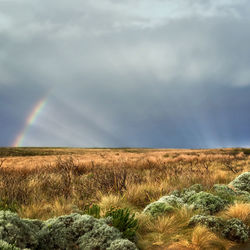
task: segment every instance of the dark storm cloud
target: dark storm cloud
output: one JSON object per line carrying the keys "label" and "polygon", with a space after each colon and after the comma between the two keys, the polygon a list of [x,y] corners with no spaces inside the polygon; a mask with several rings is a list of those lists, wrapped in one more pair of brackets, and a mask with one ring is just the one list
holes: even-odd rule
{"label": "dark storm cloud", "polygon": [[35,124],[30,128],[24,141],[24,145],[117,146],[188,147],[206,147],[248,145],[250,139],[248,126],[250,119],[247,111],[250,107],[249,95],[250,81],[249,18],[247,14],[250,4],[246,1],[180,1],[136,1],[119,2],[115,1],[25,1],[0,1],[0,92],[1,102],[0,115],[5,118],[1,122],[4,133],[1,133],[1,145],[10,145],[15,135],[21,130],[30,111],[37,101],[42,98],[47,91],[52,90],[47,105]]}

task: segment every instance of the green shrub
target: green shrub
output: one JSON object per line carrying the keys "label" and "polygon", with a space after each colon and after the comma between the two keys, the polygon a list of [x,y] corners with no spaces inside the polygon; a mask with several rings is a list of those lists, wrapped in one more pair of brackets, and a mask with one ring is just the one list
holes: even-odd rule
{"label": "green shrub", "polygon": [[194,191],[198,193],[199,192],[203,191],[203,186],[200,184],[195,184],[186,189],[183,189],[189,192],[190,191]]}
{"label": "green shrub", "polygon": [[214,216],[196,215],[192,217],[189,222],[189,226],[194,226],[198,224],[203,225],[210,229],[211,231],[216,232],[221,232],[219,231],[223,230],[225,222],[223,219]]}
{"label": "green shrub", "polygon": [[160,215],[168,213],[172,213],[175,210],[174,207],[169,205],[168,203],[164,202],[157,201],[152,203],[147,206],[146,207],[143,211],[143,213],[147,213],[155,217],[159,216]]}
{"label": "green shrub", "polygon": [[[91,216],[87,215],[82,215],[76,213],[72,214],[58,217],[45,221],[44,225],[39,234],[39,249],[73,249],[78,246],[82,249],[92,249],[97,248],[102,246],[108,247],[114,239],[118,239],[121,238],[121,233],[116,229],[108,225],[106,221],[110,222],[109,220],[103,219],[97,219]],[[93,248],[89,247],[93,245]],[[100,248],[105,249],[107,248]]]}
{"label": "green shrub", "polygon": [[216,184],[213,186],[213,190],[215,194],[216,195],[220,197],[220,198],[224,200],[224,202],[230,204],[228,203],[233,203],[236,198],[236,192],[232,189],[227,186],[227,185]]}
{"label": "green shrub", "polygon": [[212,214],[213,214],[220,211],[220,210],[224,209],[225,205],[225,202],[219,197],[209,193],[203,192],[196,193],[190,196],[187,201],[188,203],[188,204],[192,205],[194,209],[199,209],[205,213]]}
{"label": "green shrub", "polygon": [[112,226],[113,226],[119,230],[122,234],[122,237],[126,238],[130,240],[135,241],[135,239],[136,231],[138,227],[138,222],[136,218],[135,220],[135,214],[131,214],[129,209],[128,208],[122,209],[117,209],[111,208],[106,214],[105,216],[107,217],[111,217],[112,219]]}
{"label": "green shrub", "polygon": [[176,197],[181,197],[181,192],[178,190],[173,190],[172,193],[171,191],[169,195],[172,195]]}
{"label": "green shrub", "polygon": [[249,233],[248,228],[241,220],[234,218],[227,221],[222,232],[222,235],[226,238],[230,240],[235,241],[239,243],[242,243],[247,242]]}
{"label": "green shrub", "polygon": [[235,198],[239,201],[241,201],[246,203],[250,203],[250,193],[246,191],[236,191],[237,197]]}
{"label": "green shrub", "polygon": [[245,191],[250,192],[250,172],[247,172],[243,173],[236,178],[231,182],[230,183],[229,185],[233,186],[236,189],[240,191]]}
{"label": "green shrub", "polygon": [[[77,241],[77,245],[78,245],[80,249],[87,250],[98,249],[103,250],[108,248],[112,243],[114,241],[118,239],[121,239],[121,234],[117,228],[109,226],[105,223],[101,223],[101,219],[99,221],[95,219],[95,221],[92,225],[93,227],[79,238]],[[72,249],[74,247],[72,247],[68,249]]]}
{"label": "green shrub", "polygon": [[181,195],[181,197],[185,203],[188,203],[190,198],[191,196],[192,198],[192,196],[197,194],[198,193],[193,190],[185,190],[185,188]]}
{"label": "green shrub", "polygon": [[172,213],[176,208],[180,208],[181,207],[185,204],[183,200],[180,196],[181,193],[178,191],[173,191],[170,195],[161,197],[159,200],[149,204],[150,205],[147,205],[143,211],[143,213],[148,213],[152,215],[153,216],[157,216],[166,213]]}
{"label": "green shrub", "polygon": [[28,249],[51,250],[56,249],[60,250],[67,249],[98,249],[102,250],[107,249],[112,246],[114,240],[113,249],[118,249],[120,239],[120,245],[127,246],[123,249],[137,249],[134,243],[122,240],[122,233],[117,228],[110,226],[113,222],[113,218],[109,217],[101,219],[97,219],[89,215],[71,214],[50,219],[44,222],[37,220],[22,219],[18,217],[18,215],[8,211],[0,211],[0,249],[5,249],[7,250],[12,249],[16,250],[21,249]]}
{"label": "green shrub", "polygon": [[189,196],[195,194],[193,193],[197,193],[203,191],[203,186],[200,184],[195,184],[187,188],[185,188],[181,191],[177,190],[172,191],[170,194],[170,196],[172,195],[183,199],[185,201]]}
{"label": "green shrub", "polygon": [[40,227],[39,224],[36,220],[30,220],[26,219],[24,220],[19,218],[18,215],[9,211],[0,211],[0,239],[10,244],[23,249],[24,248],[36,248],[38,245],[38,231],[39,231],[42,224],[42,222],[40,222]]}
{"label": "green shrub", "polygon": [[8,243],[6,241],[0,240],[0,249],[3,250],[20,250],[20,248],[15,247],[15,246]]}
{"label": "green shrub", "polygon": [[101,211],[99,206],[95,204],[91,205],[93,206],[88,207],[86,211],[85,212],[85,213],[94,217],[98,219],[100,218],[100,211]]}
{"label": "green shrub", "polygon": [[40,232],[39,236],[40,242],[39,249],[72,249],[77,248],[86,250],[89,249],[106,249],[110,246],[113,241],[121,239],[123,234],[116,227],[110,226],[113,222],[113,219],[110,217],[99,219],[97,219],[89,215],[81,215],[77,213],[58,217],[45,221],[44,225]]}
{"label": "green shrub", "polygon": [[115,240],[111,243],[110,247],[107,248],[107,250],[135,250],[137,249],[135,245],[130,241],[126,239],[117,239],[119,240]]}
{"label": "green shrub", "polygon": [[196,215],[191,218],[189,222],[189,226],[194,226],[198,224],[203,225],[210,229],[212,231],[216,233],[218,233],[225,238],[239,243],[243,243],[247,241],[249,232],[248,227],[240,220],[235,218],[228,220],[224,220],[220,218],[213,216],[208,216],[210,215],[205,216],[201,215]]}
{"label": "green shrub", "polygon": [[167,195],[169,196],[164,196],[159,199],[158,202],[162,202],[167,203],[168,206],[179,207],[183,206],[184,204],[184,203],[183,199],[174,195]]}

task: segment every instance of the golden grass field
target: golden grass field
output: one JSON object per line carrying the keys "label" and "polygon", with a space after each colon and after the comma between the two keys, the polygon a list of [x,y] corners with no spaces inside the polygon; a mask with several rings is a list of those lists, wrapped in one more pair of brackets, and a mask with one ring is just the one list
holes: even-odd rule
{"label": "golden grass field", "polygon": [[[0,152],[0,197],[11,206],[16,206],[17,213],[22,217],[27,218],[47,219],[51,217],[81,211],[93,204],[98,204],[104,214],[110,207],[123,208],[128,207],[135,213],[139,223],[137,235],[137,246],[142,249],[229,249],[236,244],[224,239],[201,226],[187,228],[188,221],[196,212],[186,208],[179,209],[170,214],[160,216],[154,219],[142,213],[145,206],[176,189],[180,190],[197,183],[203,184],[205,190],[210,191],[214,184],[227,184],[240,174],[250,170],[250,149],[204,149],[200,150],[182,149],[107,149],[51,148],[22,148],[18,149],[2,148]],[[250,204],[237,202],[220,212],[219,216],[227,218],[239,218],[250,227]]]}

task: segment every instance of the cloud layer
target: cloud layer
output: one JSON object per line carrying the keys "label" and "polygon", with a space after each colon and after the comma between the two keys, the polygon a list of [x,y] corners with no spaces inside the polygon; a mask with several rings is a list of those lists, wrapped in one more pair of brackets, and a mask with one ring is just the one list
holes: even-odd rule
{"label": "cloud layer", "polygon": [[249,114],[250,101],[250,52],[249,47],[250,33],[249,29],[250,21],[248,15],[250,8],[248,1],[232,1],[156,0],[123,1],[105,0],[100,1],[62,0],[48,1],[24,0],[0,1],[0,104],[1,126],[0,141],[3,146],[11,145],[24,126],[26,120],[34,105],[50,90],[50,94],[47,104],[33,125],[29,128],[22,145],[35,146],[95,146],[198,147],[250,146]]}

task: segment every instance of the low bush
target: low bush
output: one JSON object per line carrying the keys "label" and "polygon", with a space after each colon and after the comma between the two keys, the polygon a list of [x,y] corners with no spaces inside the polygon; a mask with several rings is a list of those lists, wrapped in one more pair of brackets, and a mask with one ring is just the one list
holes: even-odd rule
{"label": "low bush", "polygon": [[0,239],[7,242],[8,244],[12,244],[20,248],[35,248],[37,247],[39,242],[38,239],[38,233],[43,223],[35,220],[30,220],[26,219],[24,220],[19,218],[18,215],[9,211],[0,211]]}
{"label": "low bush", "polygon": [[122,234],[122,237],[130,240],[135,241],[136,231],[138,227],[138,222],[136,218],[135,220],[135,214],[131,214],[129,209],[115,209],[111,208],[106,214],[105,217],[111,217],[112,219],[111,225],[118,229]]}
{"label": "low bush", "polygon": [[219,184],[216,184],[213,186],[213,190],[215,194],[216,195],[223,199],[225,202],[229,204],[229,203],[233,203],[236,198],[236,192],[232,189],[226,185]]}
{"label": "low bush", "polygon": [[222,235],[226,238],[230,240],[235,241],[239,243],[242,243],[247,242],[248,238],[249,231],[247,226],[240,220],[235,218],[234,218],[227,221],[222,232]]}
{"label": "low bush", "polygon": [[115,240],[111,243],[110,247],[107,248],[107,250],[135,250],[137,249],[134,244],[130,241],[126,239],[117,239],[119,240]]}
{"label": "low bush", "polygon": [[203,225],[210,229],[213,232],[220,232],[223,228],[225,223],[223,219],[213,216],[197,215],[196,215],[192,217],[189,222],[189,226],[194,226],[198,224]]}
{"label": "low bush", "polygon": [[205,192],[201,191],[203,192],[196,193],[189,197],[189,198],[187,202],[195,208],[193,209],[200,209],[202,212],[210,214],[213,214],[220,211],[220,210],[224,209],[225,205],[225,202],[219,197],[209,193]]}
{"label": "low bush", "polygon": [[[123,233],[116,228],[110,225],[113,223],[113,219],[109,217],[102,219],[97,219],[88,215],[81,215],[76,213],[58,217],[42,222],[38,220],[21,219],[15,214],[9,211],[0,211],[0,240],[0,249],[22,249],[26,248],[33,249],[49,250],[56,249],[60,250],[65,249],[98,249],[102,250],[107,249],[113,250],[124,249],[124,250],[129,249],[133,250],[137,249],[134,243],[127,240],[122,239]],[[132,219],[129,215],[130,223]],[[133,228],[131,223],[129,228]]]}
{"label": "low bush", "polygon": [[203,186],[200,184],[195,184],[191,186],[188,188],[183,190],[190,191],[195,191],[197,193],[203,191]]}
{"label": "low bush", "polygon": [[205,213],[212,214],[217,212],[223,209],[228,202],[227,200],[223,200],[218,196],[202,191],[203,187],[199,184],[196,184],[188,188],[183,189],[183,191],[174,191],[169,194],[171,195],[161,197],[159,200],[152,203],[147,206],[143,211],[145,213],[149,213],[154,216],[156,216],[165,213],[172,212],[176,208],[180,208],[184,206],[189,206],[194,209],[199,209]]}
{"label": "low bush", "polygon": [[228,184],[232,186],[237,190],[242,191],[245,191],[250,192],[250,172],[247,172],[243,173],[237,177],[231,182]]}
{"label": "low bush", "polygon": [[159,215],[173,212],[174,211],[174,207],[165,202],[157,201],[152,203],[151,203],[147,206],[146,207],[143,211],[143,213],[147,213],[155,217],[157,217]]}
{"label": "low bush", "polygon": [[236,200],[239,201],[246,203],[250,203],[250,192],[244,191],[236,191],[237,197],[236,195]]}
{"label": "low bush", "polygon": [[218,217],[212,216],[208,216],[196,215],[191,218],[189,222],[189,226],[193,226],[197,225],[197,224],[206,226],[208,228],[213,232],[218,233],[225,238],[229,240],[241,243],[247,242],[248,238],[249,230],[247,226],[240,220],[235,218],[228,220],[224,220]]}
{"label": "low bush", "polygon": [[20,248],[18,248],[13,245],[6,242],[7,241],[0,240],[0,249],[3,250],[20,250]]}
{"label": "low bush", "polygon": [[174,195],[167,195],[169,196],[164,196],[159,199],[158,202],[162,202],[166,203],[170,206],[176,207],[180,207],[184,205],[184,203],[183,199]]}

